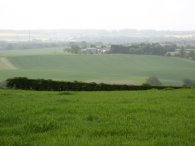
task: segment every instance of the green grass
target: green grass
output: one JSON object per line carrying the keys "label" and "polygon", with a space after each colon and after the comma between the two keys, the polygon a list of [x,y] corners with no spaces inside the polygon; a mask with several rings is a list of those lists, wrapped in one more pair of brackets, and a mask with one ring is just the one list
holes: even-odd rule
{"label": "green grass", "polygon": [[195,142],[194,136],[195,136],[195,89],[186,89],[170,90],[166,90],[131,91],[97,92],[43,92],[33,91],[11,90],[0,90],[0,145],[5,146],[10,146],[14,145],[23,146],[51,146],[55,145],[59,146],[63,145],[68,146],[193,146]]}
{"label": "green grass", "polygon": [[30,55],[26,56],[9,56],[8,58],[19,70],[0,70],[0,80],[5,80],[6,78],[18,76],[24,76],[32,78],[40,78],[60,80],[67,80],[72,81],[76,80],[83,81],[92,81],[99,82],[116,83],[139,84],[143,83],[150,76],[156,76],[166,85],[181,85],[184,78],[195,79],[195,62],[186,60],[185,59],[166,57],[159,56],[139,55]]}
{"label": "green grass", "polygon": [[3,56],[3,57],[12,56],[22,56],[37,55],[51,55],[62,54],[66,54],[63,49],[65,48],[59,47],[51,47],[49,48],[44,48],[30,49],[26,49],[10,50],[0,50],[0,57]]}

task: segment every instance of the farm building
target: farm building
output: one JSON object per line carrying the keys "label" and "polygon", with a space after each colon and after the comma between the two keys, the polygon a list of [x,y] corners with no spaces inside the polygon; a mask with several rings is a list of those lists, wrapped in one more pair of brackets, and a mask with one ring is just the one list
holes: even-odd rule
{"label": "farm building", "polygon": [[87,49],[82,49],[80,53],[83,54],[97,54],[97,49],[95,48],[85,48]]}
{"label": "farm building", "polygon": [[85,48],[87,49],[82,49],[80,52],[80,54],[104,54],[109,50],[98,48]]}

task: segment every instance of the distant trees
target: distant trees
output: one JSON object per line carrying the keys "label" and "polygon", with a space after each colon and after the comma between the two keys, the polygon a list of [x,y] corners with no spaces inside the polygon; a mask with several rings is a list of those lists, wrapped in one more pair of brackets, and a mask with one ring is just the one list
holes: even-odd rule
{"label": "distant trees", "polygon": [[194,50],[195,48],[195,42],[194,41],[190,42],[189,41],[187,42],[184,43],[184,41],[181,46],[181,43],[178,47],[178,49],[183,49],[181,48],[185,49],[189,49]]}
{"label": "distant trees", "polygon": [[159,55],[163,56],[167,54],[167,52],[175,51],[176,47],[176,46],[172,44],[170,45],[164,45],[164,46],[158,43],[141,43],[139,44],[133,44],[129,46],[119,45],[111,45],[111,48],[110,53],[114,53],[129,54],[136,54],[153,55]]}
{"label": "distant trees", "polygon": [[65,53],[66,51],[74,54],[78,54],[79,53],[81,49],[78,45],[74,44],[75,45],[71,45],[71,47],[67,49],[64,49]]}
{"label": "distant trees", "polygon": [[111,48],[110,53],[124,54],[131,53],[129,51],[129,47],[128,47],[121,45],[111,45]]}
{"label": "distant trees", "polygon": [[76,54],[79,53],[79,52],[81,48],[77,45],[72,45],[71,48],[71,52]]}
{"label": "distant trees", "polygon": [[186,53],[184,49],[185,48],[182,48],[179,53],[179,56],[182,57],[186,57]]}
{"label": "distant trees", "polygon": [[173,43],[169,43],[171,42],[167,43],[164,45],[163,45],[167,50],[169,52],[173,52],[177,50],[175,49],[178,49],[177,45]]}
{"label": "distant trees", "polygon": [[195,80],[188,79],[184,79],[183,82],[183,86],[186,87],[195,87]]}
{"label": "distant trees", "polygon": [[91,44],[90,47],[93,48],[97,48],[97,47],[95,44]]}
{"label": "distant trees", "polygon": [[182,47],[179,51],[179,52],[174,55],[171,56],[173,56],[180,57],[188,59],[195,60],[195,51],[191,50],[190,51],[186,50],[183,48]]}
{"label": "distant trees", "polygon": [[[111,45],[111,47],[109,53],[114,54],[129,54],[146,55],[156,55],[165,56],[180,57],[195,60],[195,50],[191,49],[190,50],[185,47],[177,47],[177,45],[173,43],[166,43],[162,44],[158,43],[135,43],[137,44],[132,44],[128,46],[129,45]],[[177,49],[179,50],[176,50]],[[173,52],[175,53],[172,53]]]}
{"label": "distant trees", "polygon": [[149,84],[147,85],[157,86],[161,86],[162,84],[158,78],[154,76],[149,77],[146,81],[145,84],[146,85]]}
{"label": "distant trees", "polygon": [[195,60],[195,51],[191,51],[188,53],[188,57],[193,60]]}
{"label": "distant trees", "polygon": [[[162,56],[166,54],[167,53],[167,49],[163,47],[163,46],[158,43],[154,43],[150,44],[151,43],[145,44],[146,43],[142,43],[138,45],[134,45],[130,46],[130,53],[133,54],[138,54],[153,55],[162,55]],[[134,49],[137,48],[136,50]]]}

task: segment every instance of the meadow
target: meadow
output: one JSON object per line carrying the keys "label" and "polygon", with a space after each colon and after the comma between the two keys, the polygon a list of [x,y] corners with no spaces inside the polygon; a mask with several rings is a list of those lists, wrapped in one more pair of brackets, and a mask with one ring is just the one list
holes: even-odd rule
{"label": "meadow", "polygon": [[131,91],[91,92],[68,92],[26,91],[20,90],[0,89],[0,145],[5,146],[50,146],[54,145],[79,146],[149,146],[193,146],[195,142],[194,138],[195,132],[195,89],[181,89],[173,90],[169,89],[163,90]]}
{"label": "meadow", "polygon": [[62,49],[36,49],[21,51],[23,50],[7,51],[1,51],[0,56],[6,58],[16,69],[7,69],[4,64],[0,62],[0,80],[2,81],[12,77],[20,77],[22,76],[32,78],[42,78],[47,79],[62,80],[73,81],[75,80],[89,82],[103,82],[107,83],[128,84],[142,84],[148,77],[153,76],[157,76],[161,81],[165,85],[182,85],[182,81],[186,78],[195,79],[195,62],[188,60],[179,58],[159,56],[139,55],[131,55],[119,54],[115,55],[111,54],[99,55],[79,55],[65,54]]}

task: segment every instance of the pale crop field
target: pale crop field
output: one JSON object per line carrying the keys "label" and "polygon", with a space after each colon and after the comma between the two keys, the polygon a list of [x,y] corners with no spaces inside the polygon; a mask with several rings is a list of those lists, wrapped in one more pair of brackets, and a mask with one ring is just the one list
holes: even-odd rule
{"label": "pale crop field", "polygon": [[59,80],[65,80],[72,81],[76,80],[80,81],[95,82],[116,83],[123,84],[142,84],[147,78],[151,76],[155,76],[159,78],[161,82],[165,85],[182,85],[183,79],[187,78],[191,79],[195,79],[195,62],[184,59],[177,58],[171,57],[155,56],[145,55],[113,55],[109,54],[105,55],[69,55],[60,53],[58,54],[52,54],[31,55],[8,55],[6,59],[18,69],[14,70],[0,69],[0,80],[4,80],[11,77],[20,77],[39,78]]}

